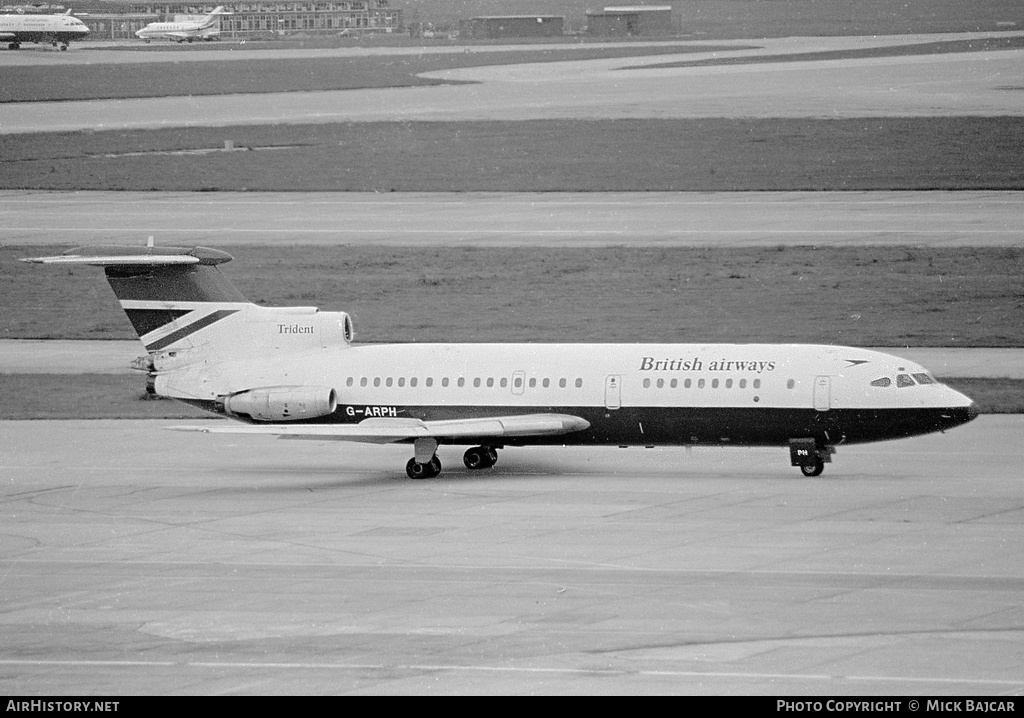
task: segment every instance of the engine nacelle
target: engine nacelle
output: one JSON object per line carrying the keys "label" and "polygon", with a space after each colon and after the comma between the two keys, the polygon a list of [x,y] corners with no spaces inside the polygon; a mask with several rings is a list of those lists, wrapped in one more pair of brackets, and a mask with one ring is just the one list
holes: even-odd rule
{"label": "engine nacelle", "polygon": [[254,420],[267,421],[291,421],[321,417],[332,414],[337,406],[336,391],[332,388],[300,386],[279,386],[254,389],[223,397],[223,411],[230,415],[244,415]]}
{"label": "engine nacelle", "polygon": [[316,318],[321,346],[325,348],[339,346],[347,346],[354,339],[354,328],[350,316],[344,312],[331,312],[317,311]]}

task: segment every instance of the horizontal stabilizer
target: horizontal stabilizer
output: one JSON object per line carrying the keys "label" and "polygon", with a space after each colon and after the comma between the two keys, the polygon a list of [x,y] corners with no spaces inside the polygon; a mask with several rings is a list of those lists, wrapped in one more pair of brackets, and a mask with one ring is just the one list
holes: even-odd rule
{"label": "horizontal stabilizer", "polygon": [[196,264],[213,265],[224,263],[232,259],[231,255],[221,251],[199,246],[193,247],[109,246],[80,247],[69,250],[60,255],[21,259],[26,262],[45,264],[80,264],[96,266],[159,266]]}
{"label": "horizontal stabilizer", "polygon": [[143,257],[133,256],[95,256],[59,255],[56,256],[20,259],[24,262],[46,264],[82,264],[96,266],[131,266],[184,265],[201,263],[198,258],[186,255],[151,255]]}
{"label": "horizontal stabilizer", "polygon": [[527,415],[432,421],[401,418],[370,418],[356,424],[255,425],[221,424],[214,426],[184,426],[168,427],[172,430],[217,433],[275,435],[284,438],[318,440],[333,440],[369,443],[397,443],[413,441],[420,438],[433,438],[441,440],[508,438],[568,434],[589,428],[589,422],[577,416],[558,414],[532,414]]}

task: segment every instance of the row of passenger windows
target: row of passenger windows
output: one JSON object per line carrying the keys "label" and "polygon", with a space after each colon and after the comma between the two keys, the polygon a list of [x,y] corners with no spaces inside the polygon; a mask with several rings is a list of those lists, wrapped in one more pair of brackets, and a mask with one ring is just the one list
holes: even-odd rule
{"label": "row of passenger windows", "polygon": [[[396,378],[390,377],[359,377],[358,381],[359,387],[366,387],[371,385],[375,387],[418,387],[420,379],[414,377],[407,379],[403,377]],[[516,389],[522,389],[525,385],[535,389],[538,385],[544,388],[555,386],[565,389],[569,387],[569,380],[563,377],[556,380],[549,378],[527,378],[520,376],[516,376],[511,379],[512,386]],[[508,377],[495,378],[491,377],[484,378],[476,377],[471,380],[471,384],[475,389],[484,386],[491,388],[497,386],[501,388],[508,388],[510,381]],[[464,377],[459,377],[453,382],[456,387],[466,387],[468,380]],[[452,385],[452,380],[448,377],[442,377],[439,382],[439,386],[446,388]],[[426,377],[423,381],[424,386],[429,388],[435,385],[434,377]],[[346,381],[346,387],[353,387],[356,383],[356,377],[348,377]],[[583,387],[583,378],[576,378],[572,384],[578,389]]]}
{"label": "row of passenger windows", "polygon": [[[927,385],[937,383],[930,375],[923,373],[916,373],[912,375],[906,374],[897,374],[895,382],[896,387],[901,388],[913,386],[917,384]],[[889,387],[893,385],[892,379],[888,377],[882,377],[870,382],[871,386],[880,387]]]}
{"label": "row of passenger windows", "polygon": [[[666,386],[673,389],[678,388],[681,380],[675,379],[668,380],[662,379],[653,380],[647,377],[643,381],[643,388],[650,388],[653,386],[660,389]],[[689,378],[682,381],[683,388],[688,389],[692,388],[695,384],[697,389],[701,389],[706,387],[706,379],[700,378],[695,381]],[[734,380],[730,378],[723,380],[724,388],[729,389],[734,388]],[[720,381],[718,378],[710,379],[710,388],[715,389],[720,388]],[[738,388],[743,389],[747,387],[747,379],[744,378],[737,381]],[[754,379],[751,386],[755,389],[761,388],[761,379]],[[790,388],[792,388],[792,380],[790,380]]]}

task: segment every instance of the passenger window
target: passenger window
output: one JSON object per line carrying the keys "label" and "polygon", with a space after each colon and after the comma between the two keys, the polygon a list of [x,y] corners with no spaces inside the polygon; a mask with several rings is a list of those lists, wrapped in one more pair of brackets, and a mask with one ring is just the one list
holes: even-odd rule
{"label": "passenger window", "polygon": [[529,387],[531,388],[535,388],[537,384],[537,379],[532,377],[531,377],[529,381]]}
{"label": "passenger window", "polygon": [[405,378],[401,376],[398,380],[398,386],[400,387],[404,387],[405,383]]}
{"label": "passenger window", "polygon": [[381,384],[381,378],[377,377],[375,377],[373,382],[375,387],[379,387]]}
{"label": "passenger window", "polygon": [[473,382],[473,384],[474,388],[478,388],[481,386],[481,382],[480,378],[475,378]]}
{"label": "passenger window", "polygon": [[448,387],[449,385],[449,379],[448,377],[444,377],[441,381],[442,387]]}
{"label": "passenger window", "polygon": [[664,387],[664,380],[662,379],[658,379],[657,382],[657,388],[661,389],[662,388]]}
{"label": "passenger window", "polygon": [[756,378],[753,382],[753,388],[758,389],[760,388],[761,384],[761,380]]}
{"label": "passenger window", "polygon": [[457,381],[457,384],[460,388],[465,386],[465,378],[463,377],[459,377]]}
{"label": "passenger window", "polygon": [[564,389],[567,385],[567,381],[564,377],[559,380],[559,387]]}
{"label": "passenger window", "polygon": [[930,384],[936,383],[928,374],[924,373],[916,373],[912,376],[918,381],[916,382],[923,385]]}
{"label": "passenger window", "polygon": [[418,382],[417,378],[414,377],[409,380],[409,385],[414,388],[416,387]]}
{"label": "passenger window", "polygon": [[688,378],[684,381],[684,388],[688,389],[691,388],[692,384],[692,380]]}
{"label": "passenger window", "polygon": [[[583,384],[583,382],[582,378],[577,378],[575,382],[576,389],[577,388],[582,388]],[[673,380],[673,387],[675,384],[675,380]]]}
{"label": "passenger window", "polygon": [[522,378],[520,377],[515,377],[514,380],[514,387],[518,389],[522,387]]}
{"label": "passenger window", "polygon": [[507,386],[507,378],[504,377],[500,379],[500,387],[502,388],[506,388]]}
{"label": "passenger window", "polygon": [[897,387],[902,388],[912,386],[916,383],[913,380],[909,375],[905,374],[897,374]]}
{"label": "passenger window", "polygon": [[346,381],[346,386],[351,387],[353,386],[354,382],[354,378],[352,377],[348,377]]}
{"label": "passenger window", "polygon": [[492,378],[488,378],[486,384],[488,388],[490,388],[494,386],[494,379]]}
{"label": "passenger window", "polygon": [[739,388],[744,389],[742,388],[746,388],[747,379],[741,379],[739,382]]}
{"label": "passenger window", "polygon": [[716,378],[712,380],[711,388],[717,389],[719,385],[719,380]]}
{"label": "passenger window", "polygon": [[[670,388],[674,389],[677,388],[678,384],[678,380],[676,379],[672,379],[670,383]],[[580,384],[580,380],[578,378],[577,380],[577,386],[581,385]]]}
{"label": "passenger window", "polygon": [[550,379],[548,378],[544,378],[542,382],[542,386],[547,389],[550,385]]}
{"label": "passenger window", "polygon": [[705,384],[705,379],[701,378],[702,379],[699,379],[697,384],[697,388],[704,388]]}
{"label": "passenger window", "polygon": [[645,378],[643,381],[643,387],[646,388],[650,388],[651,384],[651,380],[649,378]]}
{"label": "passenger window", "polygon": [[733,380],[731,379],[727,379],[725,383],[725,388],[732,388],[733,384]]}
{"label": "passenger window", "polygon": [[425,385],[429,388],[433,386],[433,379],[432,377],[428,377],[425,381]]}
{"label": "passenger window", "polygon": [[880,387],[889,387],[892,382],[888,377],[883,377],[870,382],[871,386]]}
{"label": "passenger window", "polygon": [[789,379],[787,382],[787,388],[789,389],[793,389],[795,385],[795,381],[793,379]]}
{"label": "passenger window", "polygon": [[360,380],[360,386],[362,387],[366,387],[368,383],[368,378],[363,376]]}

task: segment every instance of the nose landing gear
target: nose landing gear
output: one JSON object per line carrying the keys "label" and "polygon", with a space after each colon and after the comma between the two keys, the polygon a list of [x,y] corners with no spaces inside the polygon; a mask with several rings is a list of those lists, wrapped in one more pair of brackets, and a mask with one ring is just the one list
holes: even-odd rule
{"label": "nose landing gear", "polygon": [[831,457],[835,450],[834,446],[821,444],[813,437],[793,438],[789,441],[791,460],[791,465],[799,466],[803,476],[814,477],[821,475],[824,470],[824,464],[831,461]]}

